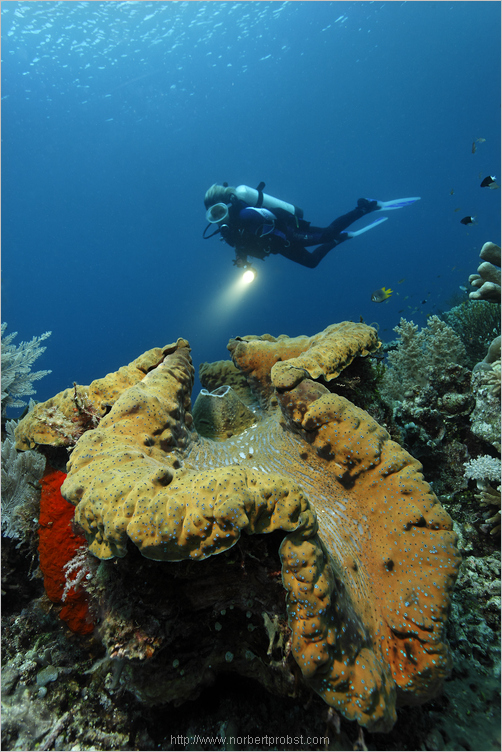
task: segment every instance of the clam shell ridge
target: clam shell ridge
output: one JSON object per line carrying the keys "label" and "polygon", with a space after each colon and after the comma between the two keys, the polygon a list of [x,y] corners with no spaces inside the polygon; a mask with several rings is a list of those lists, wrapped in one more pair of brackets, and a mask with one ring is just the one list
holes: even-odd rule
{"label": "clam shell ridge", "polygon": [[[375,330],[346,321],[334,341],[317,335],[323,349],[308,353],[283,342],[295,356],[287,363],[270,353],[270,339],[263,338],[266,365],[260,371],[259,338],[241,339],[232,354],[237,368],[250,343],[254,370],[248,381],[264,408],[254,424],[219,442],[198,436],[191,426],[190,401],[193,373],[187,342],[181,339],[143,379],[122,392],[98,427],[83,434],[72,453],[62,495],[77,506],[75,518],[85,530],[92,553],[102,559],[125,555],[128,538],[149,558],[168,561],[206,558],[232,547],[243,531],[252,534],[282,530],[285,534],[280,550],[294,656],[307,682],[331,705],[348,718],[374,730],[388,730],[394,724],[396,703],[418,703],[433,697],[450,667],[444,629],[458,561],[451,521],[420,474],[421,465],[395,443],[369,415],[312,378],[328,381],[354,358],[378,347]],[[308,337],[303,339],[306,349],[313,349]]]}

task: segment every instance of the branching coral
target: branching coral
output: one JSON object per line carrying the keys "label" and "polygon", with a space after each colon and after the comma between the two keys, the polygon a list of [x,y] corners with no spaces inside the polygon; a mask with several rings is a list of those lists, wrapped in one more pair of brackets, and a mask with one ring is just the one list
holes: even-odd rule
{"label": "branching coral", "polygon": [[28,396],[34,394],[33,382],[50,373],[50,369],[35,372],[31,371],[33,364],[42,354],[46,350],[45,346],[41,348],[40,343],[49,337],[52,332],[46,332],[38,337],[34,336],[30,342],[22,342],[17,346],[11,343],[17,335],[17,331],[4,338],[7,323],[3,323],[1,327],[1,338],[2,392],[1,396],[2,410],[2,416],[8,407],[24,407],[26,403],[21,397]]}
{"label": "branching coral", "polygon": [[471,460],[465,464],[465,474],[467,478],[480,481],[500,481],[501,471],[501,460],[488,455],[484,455]]}
{"label": "branching coral", "polygon": [[491,303],[483,300],[469,300],[441,314],[441,318],[459,335],[466,349],[467,359],[467,365],[471,368],[485,357],[486,351],[495,336],[500,334],[500,304]]}
{"label": "branching coral", "polygon": [[78,548],[73,557],[62,567],[65,574],[65,585],[60,599],[63,603],[67,601],[72,592],[76,593],[81,586],[85,590],[85,586],[93,576],[91,568],[89,564],[90,560],[87,545],[85,544]]}
{"label": "branching coral", "polygon": [[[479,502],[481,507],[492,507],[492,510],[486,512],[484,516],[484,525],[481,527],[492,535],[500,534],[501,528],[501,486],[494,488],[487,484],[485,487],[480,489],[480,493],[474,496]],[[495,513],[493,510],[495,507]]]}
{"label": "branching coral", "polygon": [[438,316],[433,315],[429,317],[426,327],[419,332],[418,326],[401,318],[400,325],[393,329],[400,336],[396,350],[390,352],[388,356],[388,368],[381,387],[382,396],[389,400],[401,400],[407,392],[417,391],[429,382],[429,369],[441,369],[450,364],[462,365],[466,358],[465,348],[459,336],[444,322],[440,320]]}
{"label": "branching coral", "polygon": [[[486,455],[484,455],[471,460],[465,464],[465,474],[466,478],[476,480],[479,493],[474,496],[483,507],[495,507],[497,512],[490,511],[485,514],[485,523],[483,527],[493,535],[499,533],[501,528],[500,521],[501,513],[500,509],[501,505],[501,488],[500,484],[501,474],[501,459]],[[491,483],[499,484],[495,489]]]}
{"label": "branching coral", "polygon": [[470,417],[471,421],[471,429],[474,434],[490,444],[500,452],[501,445],[500,402],[501,391],[500,386],[500,360],[482,369],[478,369],[473,372],[471,380],[473,394],[475,398],[475,407]]}
{"label": "branching coral", "polygon": [[485,383],[488,387],[490,395],[500,397],[501,393],[501,359],[491,364],[491,369],[485,372]]}

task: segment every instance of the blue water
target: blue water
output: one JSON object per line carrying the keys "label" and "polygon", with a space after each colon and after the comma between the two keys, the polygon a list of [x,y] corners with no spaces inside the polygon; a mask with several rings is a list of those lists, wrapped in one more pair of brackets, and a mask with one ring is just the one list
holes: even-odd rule
{"label": "blue water", "polygon": [[[53,373],[37,383],[37,399],[44,400],[75,382],[85,384],[129,362],[145,350],[187,337],[195,364],[227,357],[228,338],[248,334],[314,334],[332,323],[349,319],[379,324],[381,338],[390,340],[401,315],[423,326],[428,315],[446,306],[476,268],[482,243],[500,240],[500,191],[479,188],[482,177],[500,174],[500,3],[494,2],[18,2],[2,1],[2,318],[22,341],[52,329],[36,368],[51,368]],[[233,250],[216,239],[204,241],[204,192],[213,183],[227,180],[231,185],[267,183],[266,192],[302,207],[307,219],[321,226],[353,208],[361,195],[385,200],[405,196],[422,196],[416,205],[389,213],[389,221],[332,251],[316,269],[307,269],[276,255],[256,264],[259,276],[239,297],[229,295],[241,273],[232,264]],[[395,291],[387,303],[371,303],[371,292],[384,285]],[[463,215],[476,215],[477,224],[467,227],[459,223]]]}

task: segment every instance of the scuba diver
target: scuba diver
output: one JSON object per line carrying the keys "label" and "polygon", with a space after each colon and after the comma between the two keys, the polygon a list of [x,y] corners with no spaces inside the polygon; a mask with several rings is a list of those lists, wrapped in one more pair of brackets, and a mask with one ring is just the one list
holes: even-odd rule
{"label": "scuba diver", "polygon": [[[371,212],[398,209],[418,201],[420,197],[406,198],[385,202],[364,198],[358,199],[356,208],[334,220],[331,224],[324,228],[312,226],[310,222],[303,219],[303,211],[293,205],[263,193],[265,183],[261,182],[256,190],[242,184],[236,188],[223,184],[213,184],[207,191],[204,198],[208,223],[203,233],[203,238],[207,239],[219,233],[222,239],[235,249],[234,265],[245,269],[249,267],[248,255],[262,260],[271,254],[279,254],[308,268],[315,268],[334,247],[369,230],[386,221],[388,217],[383,217],[356,231],[345,231],[351,224]],[[205,234],[211,225],[218,225],[210,235]],[[312,246],[319,246],[312,251],[306,249]]]}

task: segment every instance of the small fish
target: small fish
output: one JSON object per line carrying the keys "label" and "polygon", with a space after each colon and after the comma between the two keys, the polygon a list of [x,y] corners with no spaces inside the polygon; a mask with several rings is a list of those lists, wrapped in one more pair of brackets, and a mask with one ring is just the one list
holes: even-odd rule
{"label": "small fish", "polygon": [[473,155],[476,151],[476,142],[474,141],[472,143],[471,152]]}
{"label": "small fish", "polygon": [[454,209],[454,213],[455,213],[461,210],[461,208],[459,207]]}
{"label": "small fish", "polygon": [[405,280],[407,278],[403,278],[399,280],[398,283],[398,284],[402,284]]}
{"label": "small fish", "polygon": [[450,191],[450,195],[454,195],[454,189],[451,189]]}
{"label": "small fish", "polygon": [[390,289],[383,287],[374,291],[371,296],[371,301],[374,302],[379,303],[383,302],[388,299],[391,295],[393,291],[389,288]]}
{"label": "small fish", "polygon": [[496,179],[495,176],[486,176],[482,181],[480,185],[480,187],[487,187],[492,190],[494,189],[498,189],[500,186],[496,183]]}
{"label": "small fish", "polygon": [[481,143],[485,142],[486,140],[487,139],[481,137],[476,139],[476,142]]}
{"label": "small fish", "polygon": [[465,225],[475,224],[475,217],[467,216],[460,220],[461,223]]}
{"label": "small fish", "polygon": [[466,287],[467,286],[461,285],[459,285],[459,289],[463,291],[463,292],[467,292],[468,291]]}
{"label": "small fish", "polygon": [[425,299],[421,301],[421,304],[426,304],[428,301]]}

